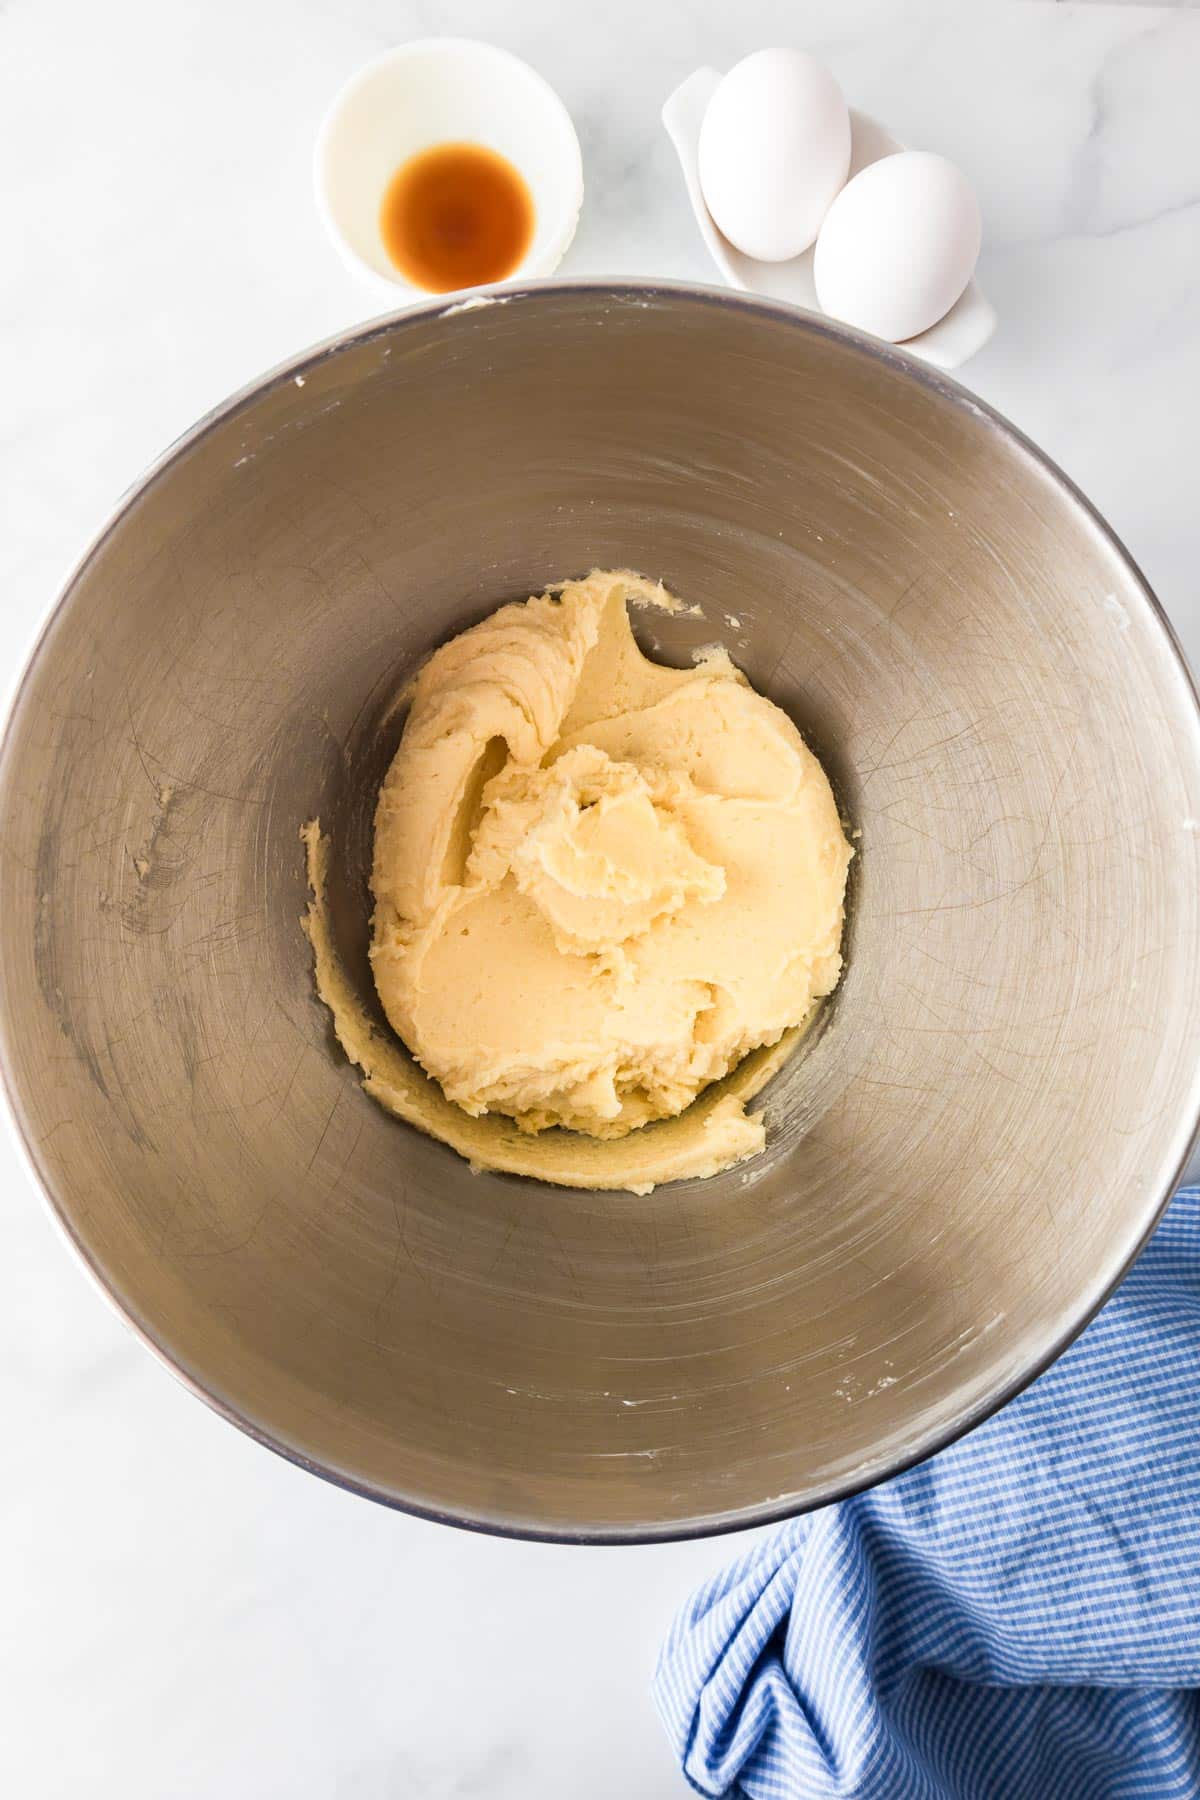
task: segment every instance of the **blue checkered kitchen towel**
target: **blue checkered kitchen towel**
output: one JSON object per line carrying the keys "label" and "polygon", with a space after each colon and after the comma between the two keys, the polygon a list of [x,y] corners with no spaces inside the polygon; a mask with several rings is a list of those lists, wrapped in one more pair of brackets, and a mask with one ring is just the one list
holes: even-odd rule
{"label": "blue checkered kitchen towel", "polygon": [[1130,1276],[1069,1352],[995,1418],[927,1463],[866,1494],[792,1523],[757,1546],[694,1596],[671,1630],[656,1677],[656,1700],[687,1775],[699,1793],[784,1800],[1171,1800],[1200,1793],[1200,1190],[1181,1189]]}

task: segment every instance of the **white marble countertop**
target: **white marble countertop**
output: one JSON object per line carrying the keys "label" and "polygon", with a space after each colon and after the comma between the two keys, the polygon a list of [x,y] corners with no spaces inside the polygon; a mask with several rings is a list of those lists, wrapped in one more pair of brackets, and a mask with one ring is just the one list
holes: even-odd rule
{"label": "white marble countertop", "polygon": [[[495,1542],[394,1515],[324,1485],[253,1445],[188,1396],[139,1347],[67,1258],[5,1134],[0,1137],[0,1403],[6,1440],[0,1500],[0,1789],[22,1799],[445,1800],[592,1800],[684,1794],[647,1698],[656,1647],[675,1605],[734,1549],[728,1541],[628,1550],[579,1550]],[[398,39],[440,32],[491,37],[533,60],[559,89],[581,129],[588,199],[564,272],[711,277],[657,113],[667,91],[701,61],[721,66],[786,31],[775,0],[614,0],[589,9],[540,0],[43,0],[0,7],[0,359],[0,689],[7,690],[71,560],[142,466],[203,410],[271,363],[375,309],[325,244],[309,195],[310,142],[326,101],[357,64]],[[981,278],[1001,317],[996,339],[961,375],[1063,463],[1126,539],[1200,664],[1197,478],[1200,461],[1200,12],[1105,5],[809,0],[790,27],[831,63],[851,98],[909,141],[956,157],[979,184],[987,226]]]}

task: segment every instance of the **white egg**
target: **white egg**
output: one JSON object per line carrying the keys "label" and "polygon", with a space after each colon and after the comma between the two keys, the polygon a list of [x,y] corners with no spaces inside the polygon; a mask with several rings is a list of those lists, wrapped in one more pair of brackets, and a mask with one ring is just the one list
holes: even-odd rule
{"label": "white egg", "polygon": [[847,178],[851,145],[849,113],[841,92],[830,72],[811,55],[792,49],[767,49],[748,56],[727,73],[713,95],[703,119],[698,146],[699,179],[705,202],[718,228],[743,254],[773,263],[797,256],[812,243],[830,204]]}
{"label": "white egg", "polygon": [[981,218],[977,197],[963,173],[945,158],[925,151],[902,151],[868,165],[850,180],[833,201],[821,227],[814,255],[813,276],[819,304],[827,314],[891,342],[901,342],[931,327],[955,305],[971,279],[981,247]]}

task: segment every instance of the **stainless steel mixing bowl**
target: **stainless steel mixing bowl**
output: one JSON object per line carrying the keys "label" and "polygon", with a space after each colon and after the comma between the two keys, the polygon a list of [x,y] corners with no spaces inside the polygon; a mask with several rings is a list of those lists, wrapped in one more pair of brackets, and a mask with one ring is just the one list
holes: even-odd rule
{"label": "stainless steel mixing bowl", "polygon": [[[303,1465],[377,1498],[465,1524],[566,1538],[638,1539],[733,1527],[807,1507],[893,1472],[983,1417],[1064,1346],[1115,1283],[1151,1228],[1190,1145],[1200,1099],[1200,733],[1195,696],[1168,628],[1136,570],[1097,516],[1028,443],[962,390],[880,347],[775,305],[685,288],[566,284],[472,310],[438,305],[355,331],[263,380],[197,427],[125,502],[68,586],[25,676],[0,766],[3,1061],[20,1129],[55,1210],[86,1262],[147,1342],[225,1416]],[[768,1092],[769,1150],[739,1171],[633,1198],[472,1173],[451,1151],[387,1117],[359,1088],[312,990],[299,824],[317,813],[332,828],[341,864],[332,904],[343,953],[368,996],[365,860],[374,787],[398,737],[397,691],[428,649],[498,603],[594,565],[633,565],[703,606],[705,619],[642,620],[669,658],[722,637],[756,684],[792,713],[828,766],[858,839],[844,980],[817,1033]]]}

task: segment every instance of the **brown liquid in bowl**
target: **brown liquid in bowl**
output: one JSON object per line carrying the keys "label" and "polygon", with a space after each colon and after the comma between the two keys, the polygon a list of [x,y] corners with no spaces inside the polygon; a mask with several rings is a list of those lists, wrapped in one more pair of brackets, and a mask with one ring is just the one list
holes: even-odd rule
{"label": "brown liquid in bowl", "polygon": [[380,213],[380,230],[390,262],[411,282],[429,291],[443,292],[504,279],[517,268],[527,253],[533,234],[535,211],[529,188],[519,171],[501,154],[473,143],[439,144],[412,157],[396,171],[385,192]]}

